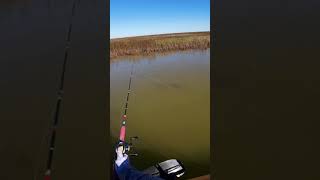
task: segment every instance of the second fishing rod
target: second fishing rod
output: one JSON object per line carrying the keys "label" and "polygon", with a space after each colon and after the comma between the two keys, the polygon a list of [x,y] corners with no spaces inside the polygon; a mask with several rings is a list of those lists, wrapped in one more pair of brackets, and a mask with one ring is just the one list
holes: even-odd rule
{"label": "second fishing rod", "polygon": [[47,180],[51,180],[52,178],[52,173],[53,159],[56,141],[58,123],[61,116],[60,114],[61,112],[63,97],[64,92],[65,76],[70,49],[71,37],[72,27],[72,21],[73,17],[75,14],[75,10],[77,2],[79,3],[79,1],[74,0],[72,4],[71,14],[69,26],[67,33],[64,57],[62,65],[62,69],[61,74],[59,88],[57,94],[57,100],[56,105],[54,111],[54,115],[52,124],[49,130],[49,142],[48,153],[46,162],[46,166],[43,179]]}

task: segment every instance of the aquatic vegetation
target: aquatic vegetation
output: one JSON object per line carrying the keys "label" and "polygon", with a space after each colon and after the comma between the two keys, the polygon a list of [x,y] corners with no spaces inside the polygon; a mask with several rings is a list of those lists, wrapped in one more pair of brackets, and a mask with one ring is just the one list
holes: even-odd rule
{"label": "aquatic vegetation", "polygon": [[180,33],[166,34],[145,36],[131,37],[125,38],[111,39],[110,46],[110,57],[114,58],[122,56],[143,55],[150,55],[156,53],[164,53],[172,51],[188,50],[193,49],[205,49],[210,48],[210,32],[193,32],[191,33]]}

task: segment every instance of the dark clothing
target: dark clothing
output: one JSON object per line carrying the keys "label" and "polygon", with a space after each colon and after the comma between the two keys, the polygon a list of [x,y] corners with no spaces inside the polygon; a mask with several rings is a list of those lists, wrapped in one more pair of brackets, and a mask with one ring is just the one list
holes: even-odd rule
{"label": "dark clothing", "polygon": [[123,162],[119,168],[115,163],[115,170],[119,179],[122,180],[163,180],[163,179],[149,175],[135,169],[130,165],[129,158]]}

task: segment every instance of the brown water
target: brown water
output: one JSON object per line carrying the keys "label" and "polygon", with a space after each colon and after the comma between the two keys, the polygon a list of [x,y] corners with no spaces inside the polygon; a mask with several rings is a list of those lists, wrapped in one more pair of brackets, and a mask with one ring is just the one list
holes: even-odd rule
{"label": "brown water", "polygon": [[139,59],[131,60],[127,58],[118,59],[110,64],[110,108],[111,133],[113,137],[117,137],[119,132],[121,115],[126,96],[132,63],[134,67],[134,72],[132,82],[132,92],[130,97],[129,104],[127,127],[127,137],[136,136],[140,138],[136,144],[137,151],[140,156],[131,158],[133,165],[140,170],[159,162],[172,158],[180,159],[185,165],[187,169],[187,173],[184,177],[194,177],[209,173],[210,161],[210,68],[210,50],[205,51],[183,52],[163,56],[149,57],[143,57]]}

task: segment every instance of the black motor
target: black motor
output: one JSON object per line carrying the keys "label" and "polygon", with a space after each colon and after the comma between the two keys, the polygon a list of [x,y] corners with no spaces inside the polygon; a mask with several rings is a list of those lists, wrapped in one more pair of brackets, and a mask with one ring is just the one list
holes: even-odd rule
{"label": "black motor", "polygon": [[172,180],[176,179],[180,177],[185,173],[185,169],[182,163],[178,160],[174,159],[169,159],[171,160],[167,160],[150,167],[145,170],[144,171],[144,172],[153,176],[157,176],[167,180]]}

